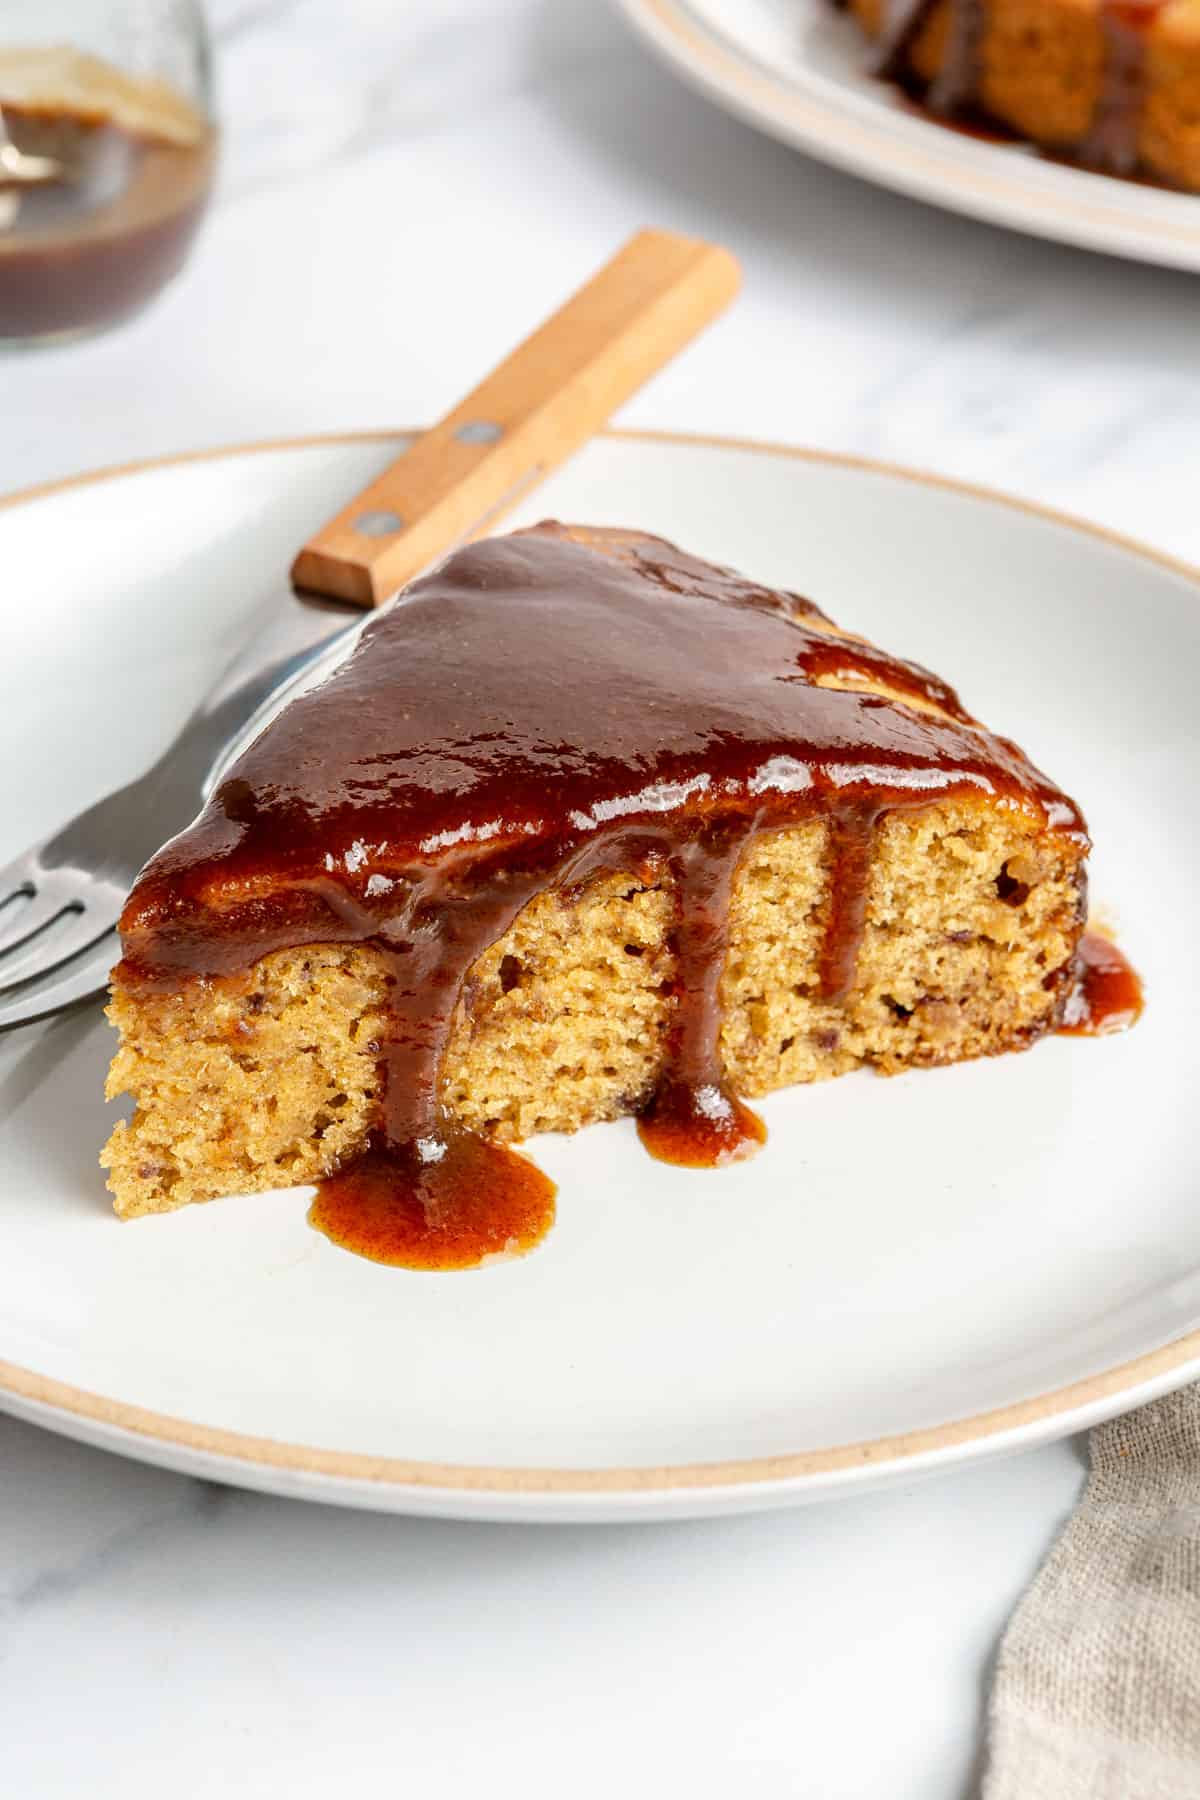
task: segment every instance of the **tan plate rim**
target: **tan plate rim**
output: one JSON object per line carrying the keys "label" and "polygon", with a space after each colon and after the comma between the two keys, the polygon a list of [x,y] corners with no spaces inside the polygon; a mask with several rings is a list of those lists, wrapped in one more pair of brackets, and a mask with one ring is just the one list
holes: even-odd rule
{"label": "tan plate rim", "polygon": [[[836,1478],[892,1467],[900,1474],[953,1458],[954,1451],[979,1452],[1039,1441],[1113,1414],[1181,1384],[1200,1369],[1200,1329],[1094,1376],[1013,1404],[912,1432],[785,1455],[713,1463],[604,1469],[506,1468],[430,1463],[323,1449],[231,1432],[133,1406],[0,1360],[0,1409],[19,1411],[71,1433],[125,1434],[119,1448],[150,1461],[168,1460],[170,1451],[223,1461],[231,1481],[272,1470],[348,1484],[351,1489],[410,1489],[433,1498],[436,1492],[464,1496],[644,1496],[702,1490],[763,1489],[839,1485]],[[1194,583],[1200,600],[1200,569],[1137,541],[1048,507],[973,484],[872,459],[750,439],[676,432],[618,430],[602,434],[612,439],[724,450],[796,460],[906,480],[1025,513],[1140,557]],[[268,440],[146,459],[38,485],[0,498],[1,511],[90,484],[167,467],[268,452],[389,441],[416,433],[400,428]]]}
{"label": "tan plate rim", "polygon": [[[698,18],[687,0],[616,0],[627,20],[646,44],[708,98],[735,111],[750,124],[863,179],[906,193],[924,202],[1057,242],[1194,271],[1200,270],[1200,198],[1162,188],[1163,193],[1196,203],[1196,225],[1165,217],[1139,218],[1134,210],[1106,200],[1103,188],[1114,180],[1095,171],[1072,171],[1096,183],[1096,193],[1066,198],[1013,178],[1004,168],[969,167],[931,139],[928,149],[906,141],[884,123],[866,123],[800,90],[721,36],[719,29]],[[929,123],[928,131],[946,139],[951,135]]]}

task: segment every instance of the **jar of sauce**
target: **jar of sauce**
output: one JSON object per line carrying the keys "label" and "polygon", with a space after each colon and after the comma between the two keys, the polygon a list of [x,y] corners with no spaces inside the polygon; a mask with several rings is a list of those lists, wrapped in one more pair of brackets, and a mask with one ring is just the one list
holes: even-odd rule
{"label": "jar of sauce", "polygon": [[[207,48],[199,9],[175,0],[155,4],[51,3],[0,0],[0,345],[58,340],[100,329],[142,308],[181,267],[205,209],[215,166],[216,134],[208,111]],[[76,43],[13,41],[18,14],[24,35],[45,29],[52,13],[54,25],[76,27]]]}

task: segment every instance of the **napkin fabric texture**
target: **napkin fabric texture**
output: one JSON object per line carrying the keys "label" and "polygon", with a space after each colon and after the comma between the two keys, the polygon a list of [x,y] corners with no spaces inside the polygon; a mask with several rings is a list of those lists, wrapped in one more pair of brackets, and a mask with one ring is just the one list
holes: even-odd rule
{"label": "napkin fabric texture", "polygon": [[1094,1430],[1091,1441],[1091,1474],[1078,1507],[1011,1621],[999,1653],[989,1713],[989,1755],[983,1800],[1200,1800],[1200,1387],[1192,1386]]}

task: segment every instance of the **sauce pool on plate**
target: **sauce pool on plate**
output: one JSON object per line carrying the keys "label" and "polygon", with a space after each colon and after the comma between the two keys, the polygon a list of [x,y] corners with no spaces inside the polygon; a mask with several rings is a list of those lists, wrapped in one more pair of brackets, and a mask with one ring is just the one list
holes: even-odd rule
{"label": "sauce pool on plate", "polygon": [[1083,936],[1077,954],[1077,974],[1076,983],[1067,1001],[1059,1030],[1064,1034],[1092,1036],[1106,1035],[1127,1029],[1135,1023],[1143,1011],[1144,997],[1140,978],[1119,948],[1110,940],[1089,929]]}

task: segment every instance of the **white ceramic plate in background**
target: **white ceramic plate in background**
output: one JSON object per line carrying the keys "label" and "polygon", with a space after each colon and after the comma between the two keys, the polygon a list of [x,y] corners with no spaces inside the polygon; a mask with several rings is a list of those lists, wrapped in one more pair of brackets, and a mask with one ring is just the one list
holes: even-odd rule
{"label": "white ceramic plate in background", "polygon": [[979,141],[906,110],[893,90],[865,74],[870,49],[854,21],[822,0],[619,0],[622,10],[653,50],[702,92],[760,129],[859,176],[933,204],[1046,238],[1149,262],[1200,271],[1200,198],[1124,181],[1042,159],[1027,146]]}
{"label": "white ceramic plate in background", "polygon": [[[343,1253],[306,1227],[306,1190],[238,1199],[121,1226],[111,1213],[95,1158],[110,1124],[100,1095],[111,1036],[96,1010],[0,1040],[0,1406],[107,1447],[227,1481],[379,1508],[527,1519],[703,1514],[840,1493],[1069,1431],[1200,1373],[1200,1135],[1192,1090],[1200,953],[1189,919],[1200,878],[1200,730],[1194,701],[1200,625],[1196,580],[1149,553],[1005,500],[847,460],[698,440],[611,436],[593,443],[523,511],[658,530],[760,576],[809,591],[839,619],[950,675],[979,714],[1017,737],[1085,804],[1097,843],[1092,892],[1148,981],[1149,1009],[1136,1031],[1107,1040],[1054,1039],[1023,1055],[885,1081],[861,1075],[767,1099],[768,1149],[753,1162],[715,1173],[673,1170],[646,1158],[629,1121],[532,1146],[560,1187],[558,1224],[541,1248],[521,1262],[447,1276],[388,1270]],[[395,453],[396,440],[377,436],[217,454],[84,482],[0,508],[6,654],[0,666],[0,861],[148,761],[224,658],[265,584],[277,584],[297,542]]]}

